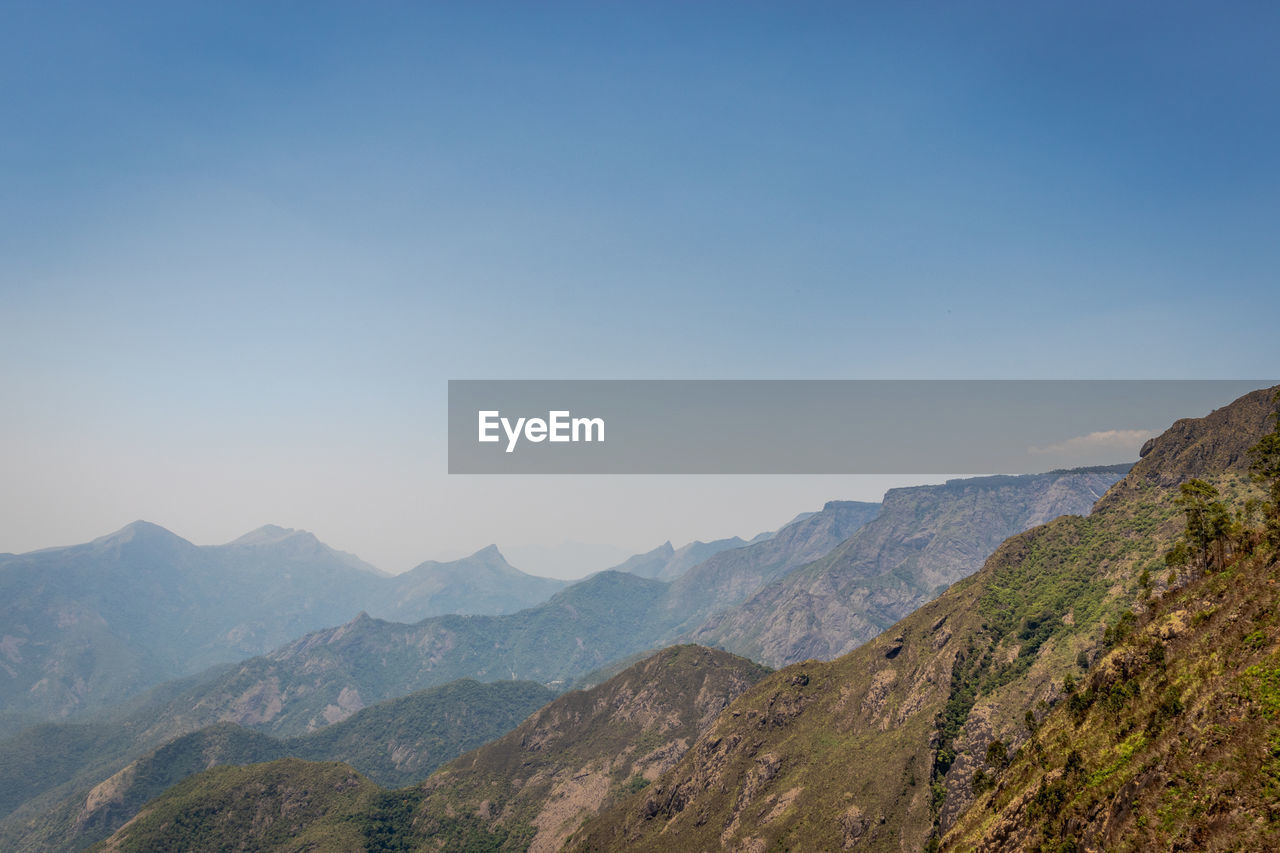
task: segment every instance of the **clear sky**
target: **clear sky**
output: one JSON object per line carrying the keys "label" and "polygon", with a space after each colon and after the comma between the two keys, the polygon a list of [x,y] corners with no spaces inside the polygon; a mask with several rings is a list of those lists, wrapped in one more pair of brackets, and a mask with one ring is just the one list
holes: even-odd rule
{"label": "clear sky", "polygon": [[444,468],[447,378],[1217,378],[1280,374],[1280,238],[1280,5],[1185,3],[220,3],[4,3],[0,15],[0,552],[72,543],[145,517],[200,543],[224,541],[266,522],[302,527],[391,571],[501,543],[601,542],[629,547],[759,532],[832,498],[876,498],[886,483],[832,478],[448,478]]}

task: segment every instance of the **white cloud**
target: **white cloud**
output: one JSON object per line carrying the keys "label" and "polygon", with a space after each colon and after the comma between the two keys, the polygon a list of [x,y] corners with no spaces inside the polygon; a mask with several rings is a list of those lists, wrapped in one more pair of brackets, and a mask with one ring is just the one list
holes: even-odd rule
{"label": "white cloud", "polygon": [[1028,452],[1035,455],[1064,454],[1079,454],[1103,451],[1131,451],[1135,456],[1144,442],[1159,433],[1147,430],[1131,430],[1114,430],[1096,431],[1042,447],[1029,447]]}

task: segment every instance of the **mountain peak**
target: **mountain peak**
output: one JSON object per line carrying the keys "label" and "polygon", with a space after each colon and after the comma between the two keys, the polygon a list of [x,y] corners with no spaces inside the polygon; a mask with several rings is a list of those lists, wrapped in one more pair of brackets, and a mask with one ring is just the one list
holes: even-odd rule
{"label": "mountain peak", "polygon": [[274,544],[297,537],[318,541],[309,531],[292,528],[287,528],[272,524],[266,524],[243,535],[227,544],[236,545],[267,545]]}
{"label": "mountain peak", "polygon": [[97,538],[91,541],[91,545],[100,546],[118,546],[133,542],[162,542],[190,544],[183,538],[161,526],[144,520],[136,520],[114,532]]}
{"label": "mountain peak", "polygon": [[501,552],[496,544],[491,544],[474,553],[471,557],[480,559],[488,563],[495,563],[503,565],[509,565],[505,557]]}

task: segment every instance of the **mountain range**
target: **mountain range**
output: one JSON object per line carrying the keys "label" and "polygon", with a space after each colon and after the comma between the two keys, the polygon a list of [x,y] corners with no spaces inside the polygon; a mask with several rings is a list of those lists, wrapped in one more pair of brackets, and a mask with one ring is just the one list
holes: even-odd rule
{"label": "mountain range", "polygon": [[[761,677],[705,720],[669,764],[635,773],[632,761],[662,743],[630,732],[622,741],[582,734],[588,693],[563,696],[518,732],[457,760],[419,786],[385,792],[340,765],[279,763],[193,776],[143,808],[102,849],[191,849],[181,827],[197,827],[203,841],[284,849],[450,849],[664,850],[893,850],[1070,849],[1270,849],[1275,846],[1275,744],[1280,742],[1280,632],[1275,545],[1248,525],[1259,490],[1248,480],[1249,452],[1276,422],[1273,389],[1253,393],[1203,418],[1180,421],[1149,445],[1140,461],[1083,515],[1057,517],[1004,540],[977,570],[855,650],[829,661],[803,660]],[[1169,563],[1172,544],[1200,530],[1189,494],[1217,496],[1206,511],[1226,513],[1215,563]],[[609,695],[614,720],[644,719],[640,697],[679,683],[663,667],[631,668],[632,687]],[[531,789],[540,747],[574,733],[572,759],[553,747],[549,766],[570,768],[568,789]],[[249,810],[253,794],[298,799],[299,811],[284,833],[279,809]],[[602,791],[588,783],[601,769],[609,781]]]}
{"label": "mountain range", "polygon": [[[89,790],[149,749],[209,725],[231,722],[282,738],[317,732],[377,703],[463,677],[484,680],[527,678],[562,688],[598,668],[661,646],[695,629],[726,607],[738,606],[755,591],[806,566],[819,565],[834,549],[844,551],[881,516],[880,504],[834,501],[752,544],[729,549],[713,542],[711,556],[668,583],[610,570],[566,588],[543,604],[504,616],[441,616],[410,624],[384,621],[365,614],[341,626],[312,633],[262,656],[167,685],[111,716],[108,724],[117,735],[98,745],[92,769],[71,762],[42,789],[28,792],[38,802],[0,823],[0,831],[21,837],[29,813],[49,806],[54,789],[81,810]],[[913,554],[920,549],[900,542],[935,536],[939,515],[951,523],[950,550],[972,553],[973,543],[1000,538],[1016,522],[1053,509],[1066,512],[1085,504],[1120,471],[1104,469],[992,481],[966,481],[902,492],[914,504],[932,507],[914,528],[900,510],[872,541]],[[64,737],[77,753],[73,731],[47,730],[36,740],[46,751],[60,756]],[[505,564],[493,548],[472,557],[474,563],[490,560],[499,571]],[[664,547],[656,555],[670,565],[678,551]],[[898,577],[913,577],[914,564],[898,570]],[[937,580],[929,575],[916,586],[927,587]]]}
{"label": "mountain range", "polygon": [[410,620],[451,612],[513,612],[548,598],[567,582],[526,575],[509,566],[493,546],[451,563],[426,562],[404,574],[388,577],[352,555],[329,548],[308,532],[266,526],[222,546],[198,546],[156,525],[140,521],[86,544],[0,558],[0,732],[12,733],[23,724],[61,718],[118,703],[151,685],[269,650],[313,629],[345,622],[361,611]]}

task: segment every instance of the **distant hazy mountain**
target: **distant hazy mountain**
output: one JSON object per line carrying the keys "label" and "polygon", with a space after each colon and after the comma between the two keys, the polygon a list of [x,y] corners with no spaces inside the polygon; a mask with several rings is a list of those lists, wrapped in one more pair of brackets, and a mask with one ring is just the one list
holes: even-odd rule
{"label": "distant hazy mountain", "polygon": [[697,642],[718,646],[779,666],[809,658],[830,659],[852,650],[933,598],[952,583],[975,572],[1002,541],[1015,534],[1062,515],[1087,513],[1098,498],[1129,469],[1129,464],[1022,476],[955,479],[943,484],[889,490],[879,515],[828,555],[763,587],[742,605],[717,614],[690,636]]}
{"label": "distant hazy mountain", "polygon": [[96,739],[81,731],[81,749],[114,760],[95,774],[85,772],[73,783],[40,798],[39,773],[48,731],[0,744],[3,817],[18,803],[36,796],[39,808],[31,807],[0,824],[0,848],[74,851],[107,836],[136,814],[143,804],[189,776],[217,765],[260,763],[292,756],[313,761],[344,761],[380,785],[398,787],[425,779],[437,766],[506,733],[557,695],[542,685],[511,681],[482,684],[465,679],[366,708],[344,721],[308,735],[281,740],[231,723],[219,723],[179,737],[122,766],[126,753],[112,745],[121,741],[117,729],[102,727]]}
{"label": "distant hazy mountain", "polygon": [[528,576],[507,565],[494,547],[451,563],[425,563],[404,575],[388,577],[352,555],[327,547],[310,533],[267,525],[225,545],[199,547],[156,525],[140,521],[86,544],[0,557],[0,733],[13,732],[21,722],[62,718],[72,713],[117,702],[150,685],[221,663],[259,654],[311,630],[348,621],[360,611],[410,621],[449,612],[512,612],[547,599],[566,582]]}
{"label": "distant hazy mountain", "polygon": [[820,511],[799,517],[768,539],[746,547],[719,552],[674,580],[664,603],[664,621],[677,626],[694,627],[710,614],[743,601],[766,583],[825,555],[874,518],[880,512],[880,504],[854,501],[830,501]]}
{"label": "distant hazy mountain", "polygon": [[374,617],[398,621],[416,621],[430,616],[450,613],[463,614],[497,614],[512,613],[546,600],[570,582],[529,575],[509,565],[496,546],[491,545],[468,557],[445,563],[428,561],[379,585],[365,610]]}
{"label": "distant hazy mountain", "polygon": [[[675,579],[694,566],[722,551],[745,547],[750,543],[738,537],[709,542],[694,541],[676,550],[670,541],[649,552],[635,555],[612,568],[616,571],[624,571],[644,577],[667,581]],[[766,540],[772,534],[761,534]],[[762,541],[758,536],[755,541]]]}
{"label": "distant hazy mountain", "polygon": [[219,721],[231,721],[279,734],[298,734],[338,721],[363,706],[463,677],[486,681],[510,677],[566,686],[577,678],[611,662],[658,646],[688,623],[698,624],[717,609],[741,603],[765,581],[825,554],[876,514],[879,504],[829,502],[823,510],[782,529],[773,539],[716,554],[669,584],[623,572],[605,571],[570,586],[543,603],[513,614],[493,616],[437,616],[411,624],[378,620],[366,614],[341,626],[313,632],[266,655],[246,661],[199,682],[154,712],[157,720],[170,720],[171,734]]}

